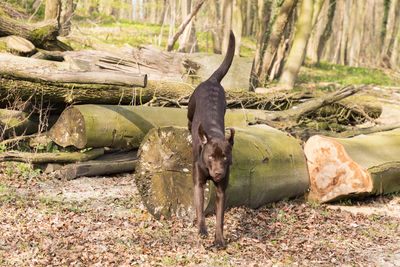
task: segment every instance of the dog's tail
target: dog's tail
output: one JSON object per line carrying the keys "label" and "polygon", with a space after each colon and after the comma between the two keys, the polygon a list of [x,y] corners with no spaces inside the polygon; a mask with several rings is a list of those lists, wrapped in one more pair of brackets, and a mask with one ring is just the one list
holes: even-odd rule
{"label": "dog's tail", "polygon": [[228,71],[232,63],[235,51],[235,37],[232,31],[230,31],[229,42],[227,52],[224,60],[218,69],[211,75],[210,79],[215,79],[220,83]]}

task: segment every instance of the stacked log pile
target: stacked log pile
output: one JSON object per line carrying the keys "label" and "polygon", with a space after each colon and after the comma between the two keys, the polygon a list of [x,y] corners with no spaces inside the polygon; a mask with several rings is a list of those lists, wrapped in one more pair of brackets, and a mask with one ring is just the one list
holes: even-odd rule
{"label": "stacked log pile", "polygon": [[[8,36],[0,40],[0,69],[0,154],[0,161],[24,161],[39,165],[59,178],[72,179],[82,176],[107,175],[136,170],[136,183],[145,204],[155,217],[193,216],[191,168],[191,137],[187,129],[186,106],[195,86],[210,75],[221,58],[203,54],[188,56],[184,54],[163,52],[146,47],[134,48],[118,52],[88,50],[72,51],[57,40],[57,29],[50,20],[44,24],[26,25],[6,17],[0,13],[0,37]],[[235,59],[225,85],[227,101],[226,126],[237,129],[233,154],[233,162],[226,206],[244,205],[255,208],[272,201],[303,195],[309,189],[309,200],[324,202],[355,195],[382,194],[400,190],[400,130],[400,123],[360,129],[353,125],[378,118],[383,110],[380,104],[364,96],[357,98],[357,104],[348,99],[353,95],[365,93],[369,86],[347,86],[323,95],[276,92],[262,94],[240,89],[247,87],[251,64],[243,59]],[[213,212],[215,202],[212,184],[207,184],[205,210],[209,213]],[[5,43],[8,49],[1,49]]]}

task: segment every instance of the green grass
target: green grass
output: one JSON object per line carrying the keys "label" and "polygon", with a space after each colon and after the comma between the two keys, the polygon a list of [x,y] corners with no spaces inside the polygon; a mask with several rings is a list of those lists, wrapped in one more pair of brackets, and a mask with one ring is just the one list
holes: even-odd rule
{"label": "green grass", "polygon": [[353,67],[325,62],[321,62],[317,65],[310,65],[306,63],[302,68],[299,75],[298,79],[303,83],[319,83],[326,82],[337,83],[343,86],[351,84],[371,84],[383,86],[394,86],[398,85],[398,81],[392,78],[380,70],[367,68]]}
{"label": "green grass", "polygon": [[[116,20],[110,16],[95,13],[88,17],[80,16],[78,15],[74,17],[75,22],[76,22],[81,30],[94,36],[99,40],[105,43],[120,46],[124,45],[125,43],[132,46],[145,45],[152,45],[164,49],[167,44],[169,32],[169,25],[145,23],[127,20]],[[197,33],[199,52],[213,52],[212,43],[212,37],[210,33],[198,31]],[[255,46],[255,42],[252,38],[242,37],[241,56],[254,56]],[[179,48],[179,39],[175,44],[174,49]],[[161,42],[160,44],[159,41],[161,30],[162,31]],[[88,19],[94,23],[92,24],[88,23]],[[177,25],[174,29],[177,30]]]}

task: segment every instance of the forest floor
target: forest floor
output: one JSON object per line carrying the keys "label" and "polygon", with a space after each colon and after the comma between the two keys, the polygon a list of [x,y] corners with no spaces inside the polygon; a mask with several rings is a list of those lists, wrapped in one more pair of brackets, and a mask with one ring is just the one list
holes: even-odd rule
{"label": "forest floor", "polygon": [[82,178],[70,181],[57,180],[43,175],[27,175],[28,170],[15,163],[2,165],[0,176],[0,265],[5,266],[94,265],[98,266],[145,265],[220,265],[271,266],[294,265],[395,266],[400,266],[400,194],[395,194],[356,201],[349,200],[331,205],[320,205],[299,199],[282,201],[254,209],[240,207],[227,210],[225,217],[225,235],[227,239],[227,249],[218,251],[213,245],[213,235],[215,228],[215,215],[205,219],[211,235],[205,239],[198,237],[193,221],[178,218],[155,220],[144,207],[135,185],[133,173],[109,177]]}

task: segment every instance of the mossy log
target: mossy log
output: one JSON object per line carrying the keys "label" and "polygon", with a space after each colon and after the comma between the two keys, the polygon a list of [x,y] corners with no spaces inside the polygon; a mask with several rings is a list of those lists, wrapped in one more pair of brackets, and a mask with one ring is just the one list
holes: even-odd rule
{"label": "mossy log", "polygon": [[[0,104],[2,99],[10,95],[14,95],[18,98],[24,100],[34,99],[58,105],[73,104],[92,104],[129,105],[144,104],[154,106],[172,106],[176,107],[187,106],[188,100],[195,88],[188,83],[153,80],[149,80],[145,88],[140,87],[98,84],[84,84],[21,80],[11,76],[3,76],[0,79]],[[230,90],[226,92],[228,108],[247,108],[277,110],[289,107],[289,103],[298,101],[300,97],[298,93],[288,94],[259,94],[243,90]]]}
{"label": "mossy log", "polygon": [[[304,194],[309,187],[309,180],[305,158],[301,147],[296,139],[290,137],[285,133],[264,125],[236,128],[235,140],[229,185],[227,189],[227,207],[239,206],[244,205],[252,208],[256,208],[267,203]],[[138,151],[138,163],[135,178],[137,187],[145,205],[151,214],[158,218],[162,216],[168,218],[172,216],[194,216],[193,196],[191,135],[187,129],[176,127],[153,128],[145,137]],[[205,210],[207,214],[213,213],[215,204],[215,196],[213,183],[208,182],[205,189]]]}
{"label": "mossy log", "polygon": [[309,199],[319,202],[326,202],[347,197],[385,194],[400,191],[400,129],[368,135],[362,135],[350,138],[334,138],[316,135],[310,138],[306,143],[304,149],[307,160],[308,168],[310,176],[310,190]]}
{"label": "mossy log", "polygon": [[14,35],[22,37],[28,40],[34,44],[38,48],[49,49],[47,48],[52,47],[58,42],[56,38],[57,38],[59,27],[57,20],[48,20],[44,22],[38,23],[33,24],[20,22],[7,17],[3,14],[0,13],[0,36],[5,36]]}
{"label": "mossy log", "polygon": [[[152,128],[172,125],[184,127],[187,125],[187,110],[183,109],[154,107],[134,106],[96,105],[78,105],[67,108],[60,116],[58,120],[48,133],[48,136],[57,144],[64,147],[71,145],[81,149],[87,147],[138,148],[145,134]],[[254,120],[256,116],[262,115],[262,111],[254,110],[242,110],[238,111],[228,111],[226,117],[226,124],[229,126],[235,126],[242,127],[246,126],[248,121]]]}
{"label": "mossy log", "polygon": [[98,157],[104,154],[104,148],[98,148],[85,152],[68,152],[46,153],[36,153],[13,151],[7,151],[0,154],[0,161],[14,161],[27,162],[35,164],[48,163],[48,162],[63,163],[69,163],[87,161]]}

